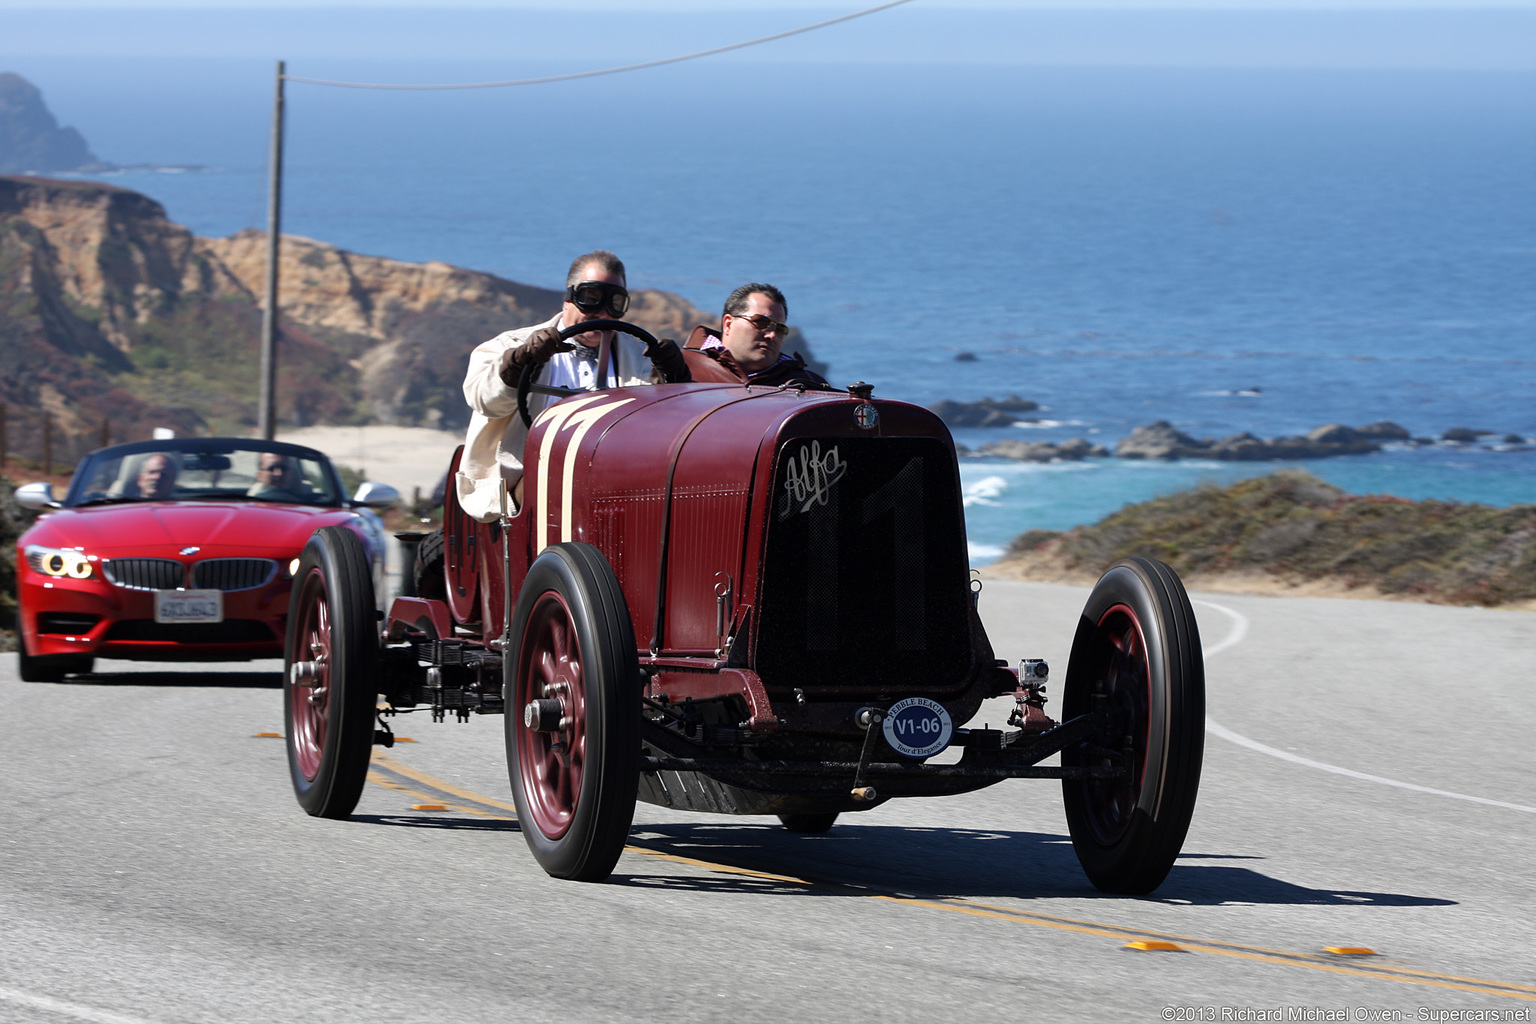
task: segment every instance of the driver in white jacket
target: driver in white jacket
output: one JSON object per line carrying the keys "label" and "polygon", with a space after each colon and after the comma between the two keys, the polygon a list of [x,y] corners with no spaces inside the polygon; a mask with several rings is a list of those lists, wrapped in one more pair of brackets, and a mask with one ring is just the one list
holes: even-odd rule
{"label": "driver in white jacket", "polygon": [[[523,453],[528,430],[517,410],[517,383],[527,363],[542,364],[537,383],[572,388],[627,386],[651,383],[653,362],[639,340],[609,331],[591,331],[562,342],[558,337],[559,330],[593,319],[621,319],[630,305],[624,265],[611,251],[599,250],[578,257],[571,265],[566,282],[566,296],[561,312],[543,324],[507,331],[478,346],[472,353],[462,391],[473,412],[455,485],[458,501],[467,514],[483,523],[493,521],[499,513],[499,481],[505,479],[515,507],[522,504]],[[691,379],[677,344],[662,338],[654,355],[654,364],[665,382],[682,382]],[[530,394],[529,411],[535,417],[552,400],[547,396]],[[610,351],[606,365],[598,366],[599,354],[604,346]]]}

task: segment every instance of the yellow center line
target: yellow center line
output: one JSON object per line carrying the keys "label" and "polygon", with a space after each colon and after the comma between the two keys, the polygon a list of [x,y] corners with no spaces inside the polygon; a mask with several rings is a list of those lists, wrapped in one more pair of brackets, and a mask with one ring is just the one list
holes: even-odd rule
{"label": "yellow center line", "polygon": [[516,810],[513,804],[488,797],[457,787],[406,765],[395,758],[376,750],[373,754],[373,763],[378,767],[436,790],[438,795],[447,794],[477,804],[495,808],[506,812],[515,819]]}
{"label": "yellow center line", "polygon": [[[921,908],[1021,923],[1045,928],[1119,940],[1159,939],[1178,943],[1183,951],[1367,978],[1536,1001],[1536,987],[1488,979],[1453,975],[1388,964],[1357,965],[1336,963],[1317,954],[1258,947],[1057,916],[958,898],[926,898],[879,892],[846,883],[829,882],[767,872],[630,844],[625,847],[626,852],[715,872],[801,886],[806,889],[830,891]],[[516,806],[451,785],[375,750],[374,765],[383,771],[369,771],[369,782],[427,800],[443,801],[444,794],[459,799],[454,809],[490,818],[516,821]],[[422,789],[412,788],[401,779],[418,784]]]}
{"label": "yellow center line", "polygon": [[872,898],[888,900],[979,916],[1014,920],[1049,928],[1115,938],[1135,939],[1156,938],[1175,942],[1185,951],[1277,964],[1303,967],[1308,969],[1468,991],[1536,1001],[1536,988],[1513,983],[1452,975],[1393,965],[1352,965],[1336,963],[1316,954],[1263,948],[1176,935],[1127,927],[1053,917],[1023,910],[972,903],[961,899],[937,900],[872,894]]}
{"label": "yellow center line", "polygon": [[384,788],[399,792],[426,801],[436,801],[442,803],[446,809],[493,818],[506,818],[510,816],[489,813],[471,805],[464,805],[443,799],[440,793],[415,789],[395,779],[371,770],[367,776],[367,781]]}
{"label": "yellow center line", "polygon": [[[1115,926],[1121,932],[1132,937],[1165,940],[1177,943],[1200,945],[1212,952],[1217,948],[1247,955],[1286,959],[1298,958],[1330,968],[1342,966],[1331,958],[1321,955],[1215,941],[1192,936],[1126,928]],[[1351,965],[1346,969],[1365,969],[1369,974],[1390,973],[1429,978],[1438,981],[1461,982],[1479,985],[1494,985],[1536,998],[1536,986],[1530,986],[1455,975],[1450,975],[1390,964],[1373,964],[1366,967]],[[1015,908],[964,901],[967,905],[977,907],[1004,915],[1037,919],[1043,924],[1054,922],[1091,927],[1101,927],[1097,923],[1054,917]]]}

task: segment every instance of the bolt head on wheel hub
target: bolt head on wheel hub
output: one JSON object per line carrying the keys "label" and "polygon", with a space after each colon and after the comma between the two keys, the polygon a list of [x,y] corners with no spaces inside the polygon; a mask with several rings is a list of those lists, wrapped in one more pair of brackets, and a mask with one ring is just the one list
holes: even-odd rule
{"label": "bolt head on wheel hub", "polygon": [[322,660],[314,660],[312,661],[295,661],[290,668],[290,681],[292,685],[310,687],[319,685],[324,665]]}
{"label": "bolt head on wheel hub", "polygon": [[561,726],[564,711],[559,700],[546,698],[540,698],[528,702],[524,709],[523,720],[525,727],[540,732],[557,732]]}

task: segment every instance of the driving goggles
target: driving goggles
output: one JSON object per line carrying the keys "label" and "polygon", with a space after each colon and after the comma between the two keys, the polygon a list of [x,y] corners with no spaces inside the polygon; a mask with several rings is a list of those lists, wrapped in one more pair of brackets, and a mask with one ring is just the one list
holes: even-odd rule
{"label": "driving goggles", "polygon": [[582,313],[591,314],[606,310],[616,317],[623,316],[629,305],[629,293],[624,286],[605,282],[586,281],[566,287],[566,300],[575,305]]}
{"label": "driving goggles", "polygon": [[763,314],[728,314],[733,317],[744,320],[751,324],[757,331],[765,333],[771,330],[777,332],[781,338],[786,337],[789,329],[787,324],[773,319]]}

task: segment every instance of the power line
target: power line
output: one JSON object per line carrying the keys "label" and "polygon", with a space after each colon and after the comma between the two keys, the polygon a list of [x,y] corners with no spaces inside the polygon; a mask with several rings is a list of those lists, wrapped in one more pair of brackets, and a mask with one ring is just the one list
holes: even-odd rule
{"label": "power line", "polygon": [[279,240],[281,236],[280,221],[284,84],[289,81],[331,87],[390,90],[446,90],[512,87],[575,80],[651,68],[710,56],[798,35],[900,6],[912,0],[891,0],[873,7],[799,28],[733,44],[668,58],[597,70],[527,79],[476,83],[416,85],[335,81],[288,75],[282,62],[277,64],[272,143],[266,289],[261,350],[262,388],[260,417],[263,436],[271,439],[276,423],[275,395]]}
{"label": "power line", "polygon": [[805,33],[872,14],[911,2],[913,0],[892,0],[886,3],[850,14],[791,30],[742,42],[673,57],[604,69],[525,79],[476,83],[423,85],[367,83],[325,80],[289,75],[282,76],[288,81],[325,86],[367,89],[400,90],[446,90],[512,87],[549,83],[601,76],[645,69],[701,58],[757,45]]}

